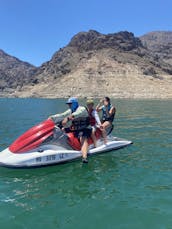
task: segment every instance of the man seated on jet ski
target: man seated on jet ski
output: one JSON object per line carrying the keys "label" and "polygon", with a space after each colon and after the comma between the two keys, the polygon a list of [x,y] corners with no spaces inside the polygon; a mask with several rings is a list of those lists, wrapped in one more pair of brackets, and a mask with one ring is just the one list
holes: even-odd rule
{"label": "man seated on jet ski", "polygon": [[[102,125],[103,129],[107,130],[108,128],[113,126],[112,124],[116,113],[116,109],[115,106],[112,105],[109,97],[104,97],[104,99],[100,101],[96,108],[97,112],[98,112],[102,111]],[[107,141],[106,131],[103,132],[105,141],[106,143]]]}
{"label": "man seated on jet ski", "polygon": [[57,124],[58,123],[61,121],[63,127],[66,128],[72,132],[74,132],[74,135],[80,140],[81,144],[82,159],[83,163],[88,163],[87,157],[88,147],[88,138],[91,137],[92,129],[88,127],[90,125],[88,112],[84,106],[79,106],[78,100],[75,98],[69,98],[66,104],[68,104],[69,108],[68,110],[63,113],[54,115],[49,117],[50,118]]}

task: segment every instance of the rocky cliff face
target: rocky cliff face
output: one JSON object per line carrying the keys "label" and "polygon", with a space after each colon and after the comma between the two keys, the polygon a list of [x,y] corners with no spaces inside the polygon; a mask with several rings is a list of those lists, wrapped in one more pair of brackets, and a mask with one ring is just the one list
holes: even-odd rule
{"label": "rocky cliff face", "polygon": [[93,30],[86,32],[81,32],[74,36],[66,47],[62,48],[53,55],[51,60],[45,63],[40,67],[36,69],[31,66],[27,77],[22,76],[24,84],[20,91],[16,91],[12,96],[17,96],[52,97],[66,97],[71,95],[76,96],[100,96],[108,94],[108,95],[118,97],[126,97],[153,98],[162,97],[165,93],[165,97],[172,97],[172,67],[169,61],[167,61],[159,56],[155,52],[155,51],[146,45],[145,40],[136,38],[133,33],[125,32],[127,31],[105,35]]}
{"label": "rocky cliff face", "polygon": [[[144,47],[140,39],[135,37],[132,33],[126,32],[121,32],[107,35],[101,34],[96,31],[92,30],[88,32],[83,32],[79,33],[73,37],[68,45],[64,48],[55,53],[50,61],[43,64],[38,70],[36,74],[37,79],[40,81],[44,80],[45,81],[54,80],[65,75],[73,73],[80,65],[84,61],[85,63],[89,61],[96,56],[98,58],[98,54],[102,55],[101,60],[97,59],[100,69],[103,64],[103,58],[104,62],[108,59],[117,64],[129,64],[133,69],[137,64],[137,69],[141,74],[145,75],[158,76],[164,74],[172,74],[171,66],[163,61],[158,59],[158,57]],[[119,71],[122,73],[126,70],[124,65]],[[84,65],[82,70],[88,72],[88,69],[84,69]],[[97,73],[101,71],[97,66]],[[105,62],[104,64],[104,69],[106,72]],[[95,71],[94,65],[92,71]]]}
{"label": "rocky cliff face", "polygon": [[160,32],[151,32],[141,37],[140,38],[144,46],[146,46],[150,52],[151,52],[161,60],[159,61],[163,61],[171,65],[172,65],[172,32],[166,32],[162,31]]}
{"label": "rocky cliff face", "polygon": [[112,49],[127,51],[130,51],[139,47],[142,47],[142,43],[139,39],[134,37],[133,33],[126,32],[122,32],[111,34],[109,34],[105,35],[93,30],[88,31],[90,32],[81,32],[74,36],[71,40],[68,46],[71,47],[75,47],[79,53],[94,50],[98,50],[111,48]]}
{"label": "rocky cliff face", "polygon": [[4,51],[0,50],[0,92],[1,94],[7,92],[13,92],[14,90],[18,90],[24,85],[34,83],[34,75],[36,68],[30,64],[22,61],[5,53]]}

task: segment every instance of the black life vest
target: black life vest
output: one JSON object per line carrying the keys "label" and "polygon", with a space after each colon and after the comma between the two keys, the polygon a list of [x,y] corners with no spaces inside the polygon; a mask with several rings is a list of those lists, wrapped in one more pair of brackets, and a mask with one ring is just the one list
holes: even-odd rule
{"label": "black life vest", "polygon": [[74,131],[78,130],[82,130],[86,128],[90,125],[90,118],[88,117],[79,117],[81,118],[77,118],[72,121],[72,123],[71,130]]}
{"label": "black life vest", "polygon": [[[102,120],[103,122],[108,121],[113,122],[115,115],[115,113],[111,115],[108,115],[106,111],[106,107],[104,106],[103,105],[102,112]],[[112,107],[112,106],[110,103],[108,106],[108,113]]]}

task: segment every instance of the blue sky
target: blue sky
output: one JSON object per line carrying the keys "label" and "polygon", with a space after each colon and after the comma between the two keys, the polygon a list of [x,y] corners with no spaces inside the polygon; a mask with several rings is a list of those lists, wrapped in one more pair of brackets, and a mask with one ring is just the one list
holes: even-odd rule
{"label": "blue sky", "polygon": [[37,66],[50,59],[54,52],[68,44],[72,36],[81,31],[88,31],[89,29],[93,29],[103,33],[112,33],[125,30],[133,32],[137,37],[151,31],[164,30],[168,30],[172,31],[172,0],[123,0],[39,0],[0,0],[0,48],[11,55],[15,56],[22,60],[29,62]]}

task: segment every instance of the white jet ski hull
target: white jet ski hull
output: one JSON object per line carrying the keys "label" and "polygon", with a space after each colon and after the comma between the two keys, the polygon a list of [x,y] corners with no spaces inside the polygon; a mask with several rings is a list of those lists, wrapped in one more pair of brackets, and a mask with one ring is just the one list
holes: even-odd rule
{"label": "white jet ski hull", "polygon": [[[74,150],[70,149],[66,149],[63,147],[53,144],[45,144],[33,149],[35,150],[28,151],[24,153],[15,153],[11,152],[9,148],[6,148],[4,151],[0,152],[0,166],[12,168],[34,168],[38,167],[54,165],[59,164],[70,162],[74,160],[76,160],[82,157],[82,155],[81,151]],[[99,154],[109,151],[116,150],[127,146],[131,144],[132,144],[132,142],[124,139],[120,139],[113,137],[111,137],[108,141],[106,145],[105,144],[104,145],[102,140],[97,141],[98,147],[95,148],[91,145],[89,149],[88,156]]]}

